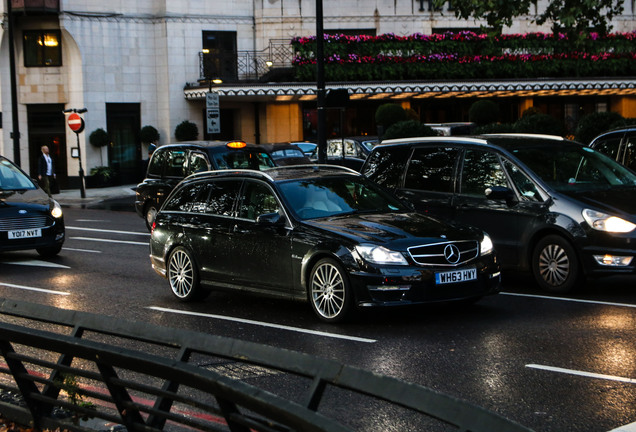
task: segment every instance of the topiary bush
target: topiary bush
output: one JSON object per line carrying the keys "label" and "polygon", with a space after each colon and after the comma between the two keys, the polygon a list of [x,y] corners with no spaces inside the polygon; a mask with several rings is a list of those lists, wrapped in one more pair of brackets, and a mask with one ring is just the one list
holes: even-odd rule
{"label": "topiary bush", "polygon": [[110,142],[108,134],[104,129],[98,128],[92,132],[89,136],[89,141],[93,146],[98,147],[102,147],[106,146]]}
{"label": "topiary bush", "polygon": [[613,112],[598,112],[582,116],[577,125],[575,133],[575,138],[582,143],[587,145],[598,135],[610,129],[612,125],[624,119],[620,114]]}
{"label": "topiary bush", "polygon": [[145,125],[147,126],[142,127],[140,131],[140,139],[142,143],[155,143],[160,139],[160,135],[157,129],[149,125]]}
{"label": "topiary bush", "polygon": [[491,100],[483,99],[484,100],[479,100],[471,105],[468,113],[469,117],[469,121],[474,122],[478,126],[480,126],[492,123],[497,123],[499,120],[500,112],[499,105]]}
{"label": "topiary bush", "polygon": [[375,119],[377,124],[383,126],[385,131],[394,124],[401,121],[405,121],[407,115],[404,109],[399,105],[392,103],[387,103],[379,106],[375,113]]}
{"label": "topiary bush", "polygon": [[561,136],[565,136],[565,128],[564,124],[551,115],[540,113],[538,114],[526,115],[514,123],[514,132],[519,133],[526,133],[543,134]]}
{"label": "topiary bush", "polygon": [[406,120],[395,123],[387,129],[382,139],[408,138],[413,137],[432,136],[436,136],[439,134],[430,127],[423,124],[416,120]]}
{"label": "topiary bush", "polygon": [[175,137],[177,141],[185,141],[196,140],[198,137],[198,127],[193,123],[189,121],[185,120],[177,125],[175,129]]}

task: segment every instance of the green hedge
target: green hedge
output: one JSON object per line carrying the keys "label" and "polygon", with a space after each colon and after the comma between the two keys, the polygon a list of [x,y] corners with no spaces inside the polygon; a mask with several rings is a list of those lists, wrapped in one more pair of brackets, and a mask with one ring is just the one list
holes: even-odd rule
{"label": "green hedge", "polygon": [[[636,72],[636,32],[611,34],[602,37],[593,33],[576,41],[570,41],[562,34],[557,35],[538,33],[519,35],[501,35],[496,37],[470,32],[461,32],[427,36],[420,34],[402,37],[393,35],[365,36],[325,35],[325,78],[330,81],[404,80],[423,79],[482,79],[505,78],[573,77],[616,76],[633,76]],[[293,38],[292,45],[296,54],[293,63],[297,79],[301,81],[315,80],[315,38]]]}

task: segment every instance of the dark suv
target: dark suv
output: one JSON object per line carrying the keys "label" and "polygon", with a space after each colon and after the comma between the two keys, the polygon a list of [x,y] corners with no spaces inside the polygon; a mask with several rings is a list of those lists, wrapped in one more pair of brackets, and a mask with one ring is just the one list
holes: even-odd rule
{"label": "dark suv", "polygon": [[155,150],[149,162],[146,177],[136,188],[136,194],[135,207],[138,214],[145,219],[148,229],[150,229],[158,210],[165,199],[175,186],[183,179],[189,175],[197,172],[224,169],[249,169],[260,170],[274,167],[276,165],[269,153],[263,148],[258,145],[250,144],[240,141],[198,141],[161,146]]}
{"label": "dark suv", "polygon": [[593,139],[589,146],[596,150],[606,154],[636,172],[636,126],[631,126],[606,132]]}
{"label": "dark suv", "polygon": [[503,269],[531,269],[538,284],[547,291],[564,292],[573,289],[581,275],[591,275],[636,273],[636,174],[605,155],[581,144],[555,137],[536,135],[504,135],[473,137],[438,137],[389,140],[375,147],[362,169],[363,174],[409,201],[418,211],[437,216],[444,220],[475,225],[491,235]]}

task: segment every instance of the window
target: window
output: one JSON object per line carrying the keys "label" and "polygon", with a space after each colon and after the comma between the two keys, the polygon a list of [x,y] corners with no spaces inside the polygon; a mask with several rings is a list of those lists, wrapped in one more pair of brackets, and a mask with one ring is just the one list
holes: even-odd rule
{"label": "window", "polygon": [[233,31],[203,31],[202,35],[203,69],[203,74],[206,79],[220,79],[224,81],[236,81],[238,74],[237,39],[237,33]]}
{"label": "window", "polygon": [[148,171],[148,177],[158,178],[162,176],[162,171],[164,162],[166,158],[167,152],[162,150],[158,150],[153,153],[149,166]]}
{"label": "window", "polygon": [[61,34],[59,30],[34,30],[34,31],[24,31],[24,63],[25,67],[37,67],[62,66],[61,40]]}
{"label": "window", "polygon": [[231,216],[241,183],[241,181],[233,180],[221,180],[210,182],[210,193],[207,207],[204,213],[224,216]]}
{"label": "window", "polygon": [[258,216],[270,213],[277,213],[279,210],[279,206],[277,201],[271,190],[265,185],[261,183],[251,182],[247,182],[243,198],[240,205],[239,213],[239,217],[255,221]]}
{"label": "window", "polygon": [[179,211],[188,212],[186,211],[200,212],[204,211],[208,195],[208,184],[201,182],[184,188],[178,193],[173,196],[165,205],[165,209],[169,211]]}
{"label": "window", "polygon": [[485,190],[490,187],[495,186],[510,187],[507,181],[505,174],[498,157],[493,153],[477,150],[467,150],[465,154],[461,182],[461,193],[465,195],[471,195],[485,198]]}
{"label": "window", "polygon": [[407,158],[409,148],[405,146],[398,146],[390,148],[380,148],[370,155],[365,165],[363,174],[374,181],[389,189],[395,189],[401,186],[400,182]]}
{"label": "window", "polygon": [[535,184],[516,166],[505,159],[504,165],[511,179],[521,196],[523,201],[543,201],[543,200]]}
{"label": "window", "polygon": [[405,188],[412,189],[439,192],[452,193],[454,189],[453,174],[459,150],[454,148],[437,147],[415,148],[406,173],[405,184]]}
{"label": "window", "polygon": [[207,157],[202,153],[194,152],[190,154],[189,171],[190,174],[210,170],[209,163],[208,165]]}
{"label": "window", "polygon": [[185,161],[185,151],[181,150],[175,150],[168,152],[166,168],[165,175],[167,177],[185,177],[185,171],[184,167]]}

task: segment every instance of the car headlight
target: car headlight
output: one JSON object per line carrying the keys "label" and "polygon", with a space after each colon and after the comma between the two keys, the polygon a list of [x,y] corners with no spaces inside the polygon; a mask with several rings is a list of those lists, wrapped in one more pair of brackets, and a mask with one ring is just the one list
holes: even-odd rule
{"label": "car headlight", "polygon": [[494,248],[492,241],[490,237],[487,233],[484,233],[484,237],[480,243],[480,253],[481,255],[485,255],[493,252],[493,248]]}
{"label": "car headlight", "polygon": [[607,214],[589,209],[584,209],[582,215],[585,220],[592,228],[596,230],[614,233],[627,233],[632,231],[636,228],[636,224],[630,222],[615,216],[611,216]]}
{"label": "car headlight", "polygon": [[390,250],[382,246],[370,245],[359,245],[354,248],[364,260],[376,264],[408,265],[408,264],[402,253]]}
{"label": "car headlight", "polygon": [[63,211],[62,213],[62,208],[58,202],[54,200],[51,200],[51,214],[55,219],[62,217]]}

